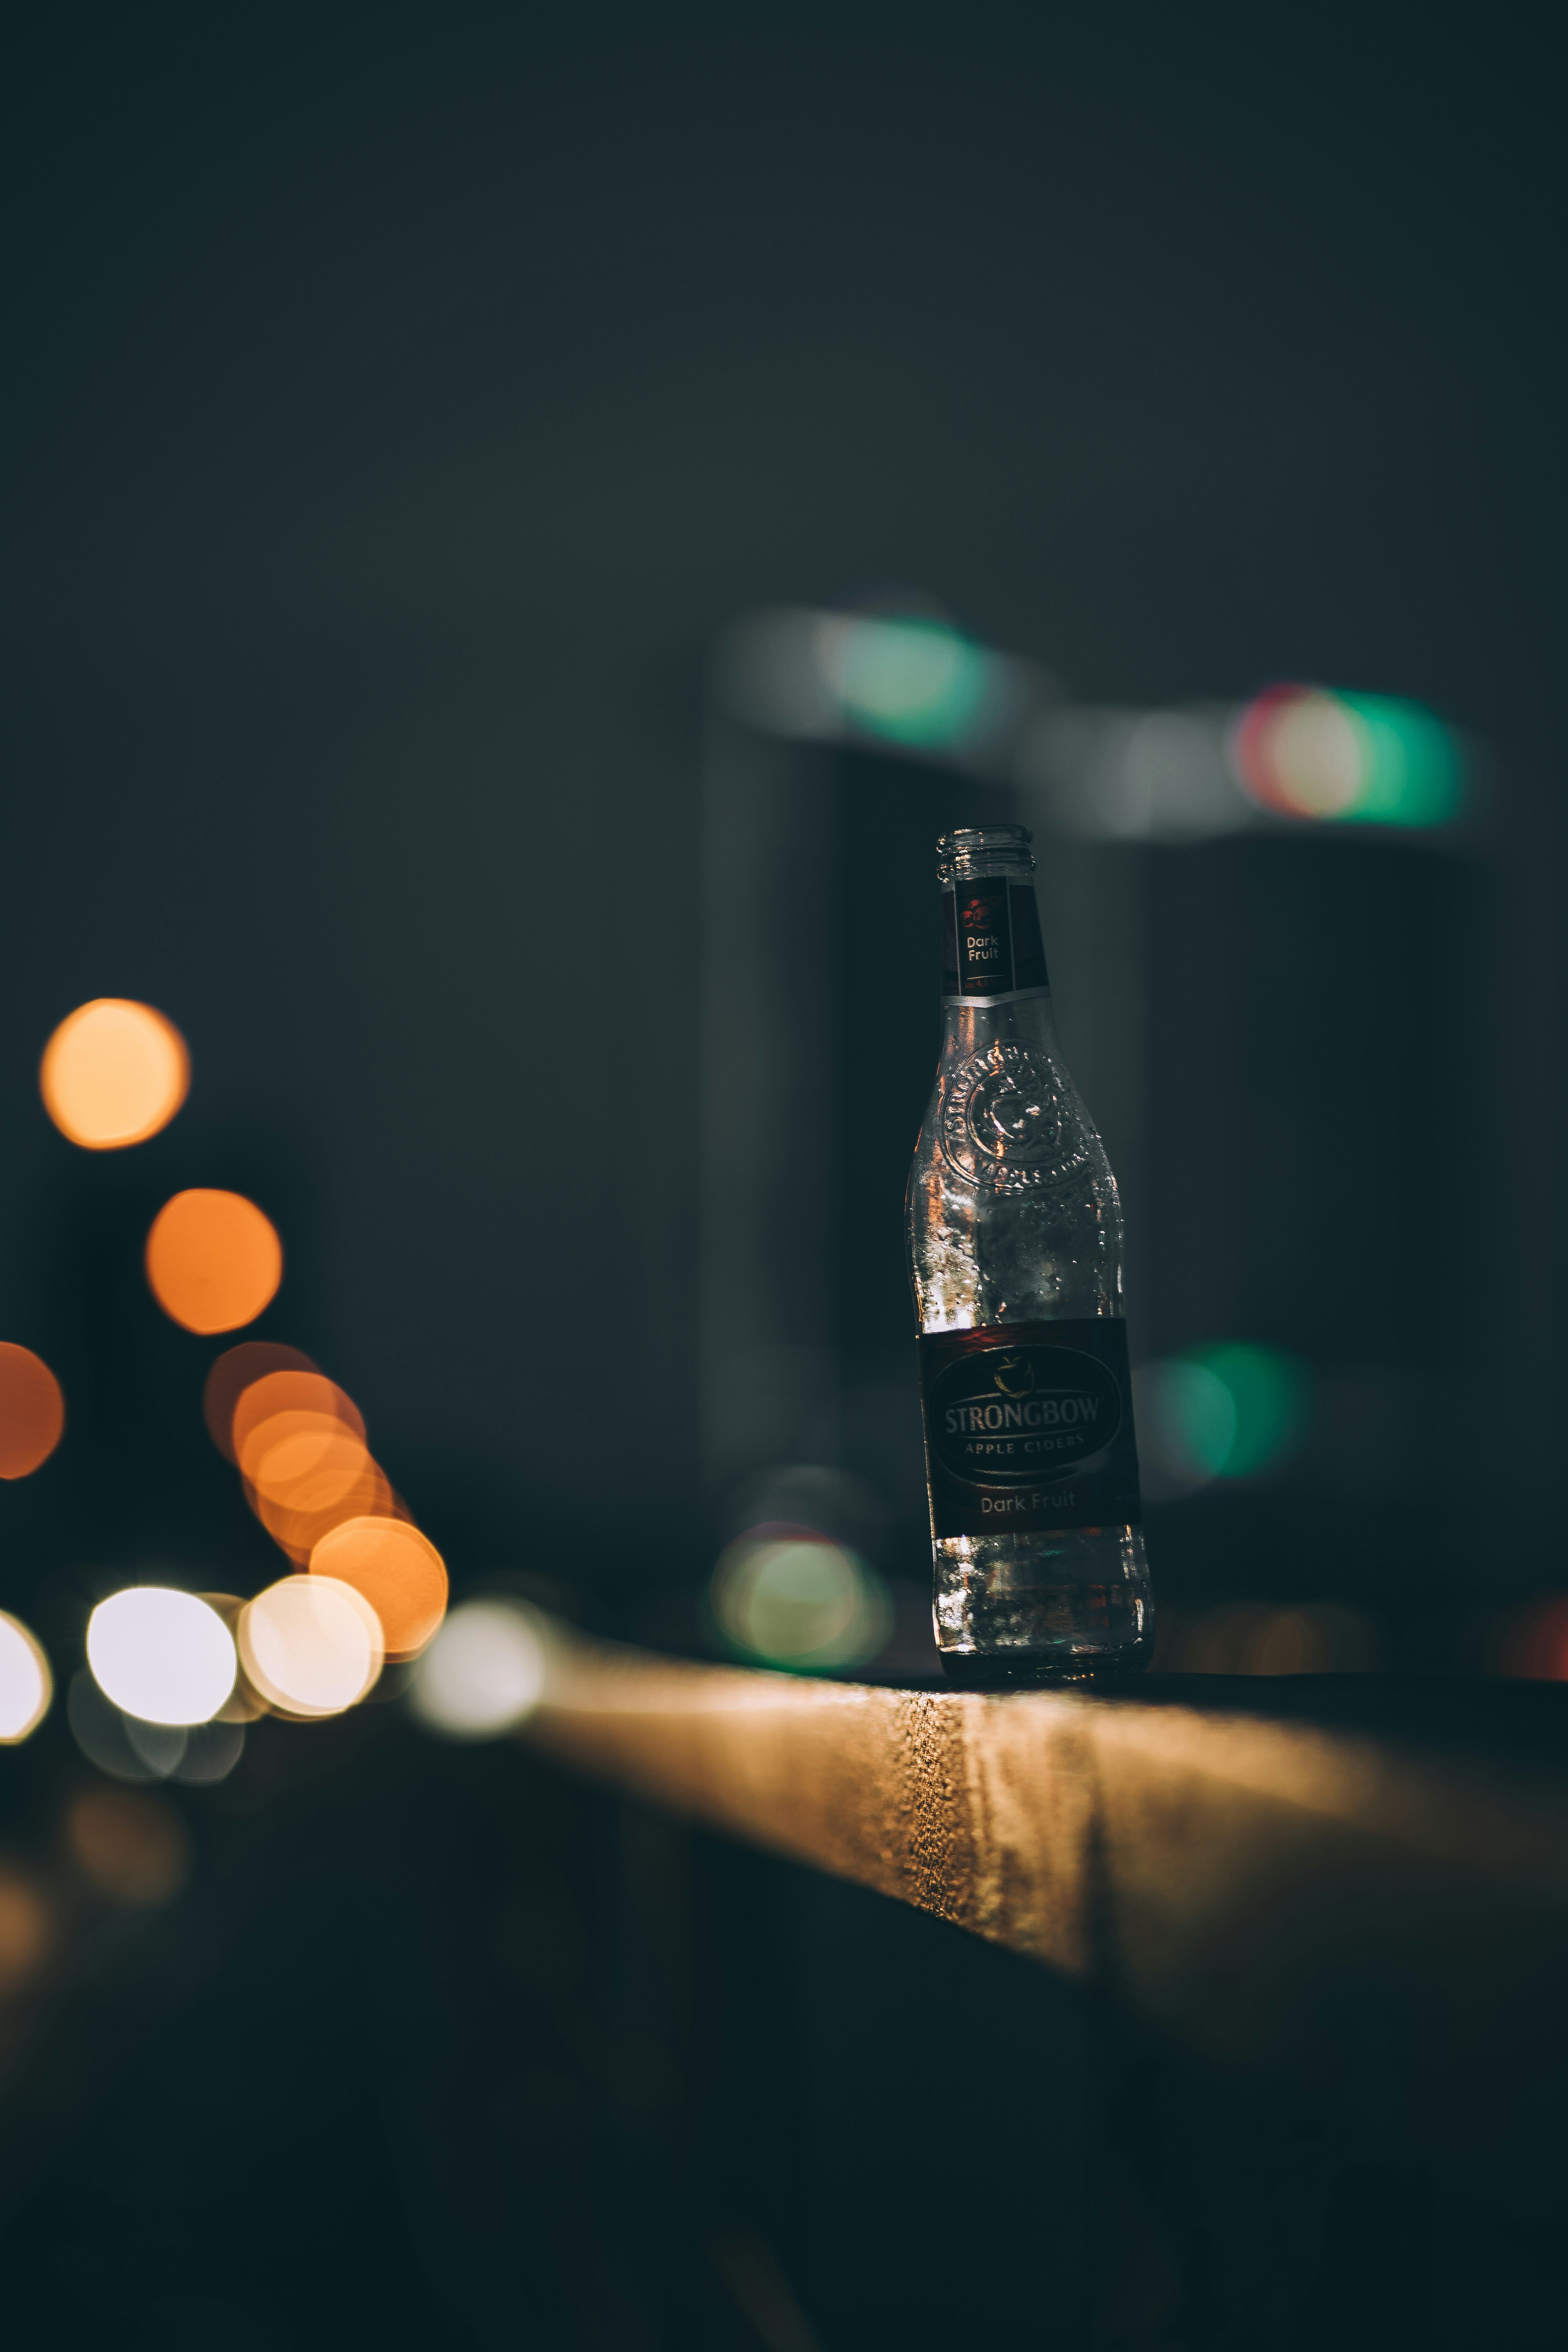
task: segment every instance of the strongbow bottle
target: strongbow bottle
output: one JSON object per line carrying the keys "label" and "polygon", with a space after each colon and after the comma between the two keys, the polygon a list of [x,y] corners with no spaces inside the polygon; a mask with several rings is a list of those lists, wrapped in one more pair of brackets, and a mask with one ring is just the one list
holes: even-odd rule
{"label": "strongbow bottle", "polygon": [[937,1642],[949,1679],[981,1688],[1049,1682],[1145,1661],[1153,1638],[1122,1307],[1123,1227],[1117,1189],[1100,1136],[1062,1064],[1053,1025],[1026,828],[1002,824],[947,834],[937,845],[944,931],[944,1034],[936,1083],[916,1150],[907,1201],[911,1275],[919,1322]]}

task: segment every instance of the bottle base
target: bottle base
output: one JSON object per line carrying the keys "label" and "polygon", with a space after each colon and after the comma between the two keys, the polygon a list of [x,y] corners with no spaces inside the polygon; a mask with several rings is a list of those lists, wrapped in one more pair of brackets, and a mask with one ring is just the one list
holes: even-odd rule
{"label": "bottle base", "polygon": [[934,1546],[933,1630],[946,1676],[957,1687],[998,1690],[1080,1683],[1135,1672],[1146,1665],[1153,1649],[1153,1616],[1141,1528],[1066,1530],[1060,1534],[939,1539]]}
{"label": "bottle base", "polygon": [[1122,1682],[1146,1670],[1148,1654],[1137,1650],[1132,1654],[1054,1654],[1044,1652],[969,1652],[939,1653],[947,1684],[958,1689],[989,1692],[1092,1685],[1104,1686]]}

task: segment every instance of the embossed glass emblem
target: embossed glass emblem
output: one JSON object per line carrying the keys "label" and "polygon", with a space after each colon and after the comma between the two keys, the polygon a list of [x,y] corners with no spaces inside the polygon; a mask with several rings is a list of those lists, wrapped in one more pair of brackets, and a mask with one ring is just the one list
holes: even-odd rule
{"label": "embossed glass emblem", "polygon": [[959,1067],[948,1083],[939,1124],[942,1151],[950,1165],[971,1183],[1003,1193],[1034,1190],[1057,1183],[1084,1166],[1090,1157],[1089,1139],[1063,1097],[1047,1062],[1017,1042],[997,1042]]}

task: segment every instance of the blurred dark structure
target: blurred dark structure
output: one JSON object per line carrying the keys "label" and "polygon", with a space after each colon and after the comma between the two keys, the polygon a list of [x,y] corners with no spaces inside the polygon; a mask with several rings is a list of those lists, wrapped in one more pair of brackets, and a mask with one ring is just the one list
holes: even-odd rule
{"label": "blurred dark structure", "polygon": [[[34,21],[5,79],[10,349],[5,381],[6,919],[0,934],[0,1330],[55,1365],[71,1414],[59,1454],[0,1501],[0,1602],[29,1614],[68,1670],[101,1580],[142,1571],[251,1591],[272,1559],[199,1423],[208,1344],[169,1327],[141,1286],[140,1236],[177,1185],[229,1183],[263,1202],[286,1238],[286,1284],[258,1329],[309,1349],[362,1402],[383,1456],[466,1586],[521,1571],[623,1630],[707,1573],[730,1504],[700,1454],[699,820],[704,663],[734,614],[908,582],[1095,703],[1148,706],[1301,676],[1412,694],[1496,747],[1497,842],[1476,862],[1366,842],[1131,850],[1095,868],[1104,921],[1143,941],[1142,1088],[1094,1101],[1128,1181],[1150,1350],[1229,1333],[1300,1349],[1321,1367],[1345,1442],[1279,1481],[1161,1507],[1152,1558],[1168,1598],[1353,1600],[1422,1663],[1458,1664],[1468,1619],[1563,1584],[1546,1492],[1563,1403],[1558,618],[1563,497],[1555,87],[1518,35],[1381,11],[1295,22],[836,8],[762,31],[611,10],[583,31],[467,8]],[[1405,2131],[1373,2018],[1360,2118],[1306,2111],[1196,2068],[1030,1969],[857,1893],[706,1841],[685,1843],[503,1753],[437,1757],[384,1707],[334,1734],[266,1727],[225,1790],[176,1793],[197,1841],[193,1892],[150,1926],[111,1919],[12,2060],[6,2262],[32,2322],[65,2341],[512,2343],[777,2347],[863,2343],[1441,2344],[1541,2325],[1533,2108],[1497,2126],[1521,2200],[1500,2212],[1482,2144],[1436,2149]],[[842,1095],[837,1279],[820,1302],[847,1362],[846,1454],[888,1495],[887,1567],[919,1572],[898,1388],[898,1195],[935,1041],[929,846],[980,786],[851,756],[840,765],[845,867],[877,875],[876,919],[836,986],[890,975],[866,1086]],[[190,1039],[195,1087],[176,1124],[137,1152],[89,1160],[47,1127],[35,1088],[44,1037],[97,992],[145,996]],[[0,1769],[8,1846],[45,1855],[79,1763],[60,1711]],[[299,2301],[255,2281],[323,2170],[353,2183],[354,2262],[317,2220],[298,2244]],[[610,1354],[641,1401],[611,1477],[568,1400]],[[933,2184],[983,2179],[988,2258],[947,2264],[931,2225]],[[938,2067],[930,2022],[954,1990],[994,2020],[998,2063]],[[268,2035],[300,2055],[263,2124],[212,2086],[268,2070]],[[1465,1381],[1507,1381],[1508,1434],[1474,1464]],[[367,2028],[359,1987],[377,1971],[405,2043]]]}

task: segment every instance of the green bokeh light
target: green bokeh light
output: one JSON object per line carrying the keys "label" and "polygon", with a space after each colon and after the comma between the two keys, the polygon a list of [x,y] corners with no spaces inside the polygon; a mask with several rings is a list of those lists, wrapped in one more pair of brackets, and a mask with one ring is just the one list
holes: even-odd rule
{"label": "green bokeh light", "polygon": [[961,742],[972,732],[987,699],[990,664],[984,651],[940,621],[868,617],[853,622],[839,648],[835,684],[845,710],[865,730],[919,748],[939,748]]}
{"label": "green bokeh light", "polygon": [[1157,1423],[1150,1433],[1157,1453],[1180,1477],[1201,1482],[1215,1477],[1228,1459],[1237,1433],[1237,1410],[1230,1390],[1217,1375],[1201,1363],[1177,1359],[1157,1366],[1152,1398]]}
{"label": "green bokeh light", "polygon": [[1459,812],[1463,790],[1462,761],[1453,733],[1431,713],[1415,703],[1381,696],[1342,692],[1336,697],[1355,727],[1362,761],[1362,787],[1353,805],[1341,821],[1382,824],[1417,829],[1445,824]]}
{"label": "green bokeh light", "polygon": [[1247,1342],[1221,1340],[1187,1350],[1170,1363],[1163,1409],[1175,1423],[1183,1448],[1194,1465],[1212,1477],[1237,1478],[1255,1475],[1277,1466],[1297,1451],[1307,1434],[1312,1411],[1313,1385],[1310,1367],[1287,1351]]}

